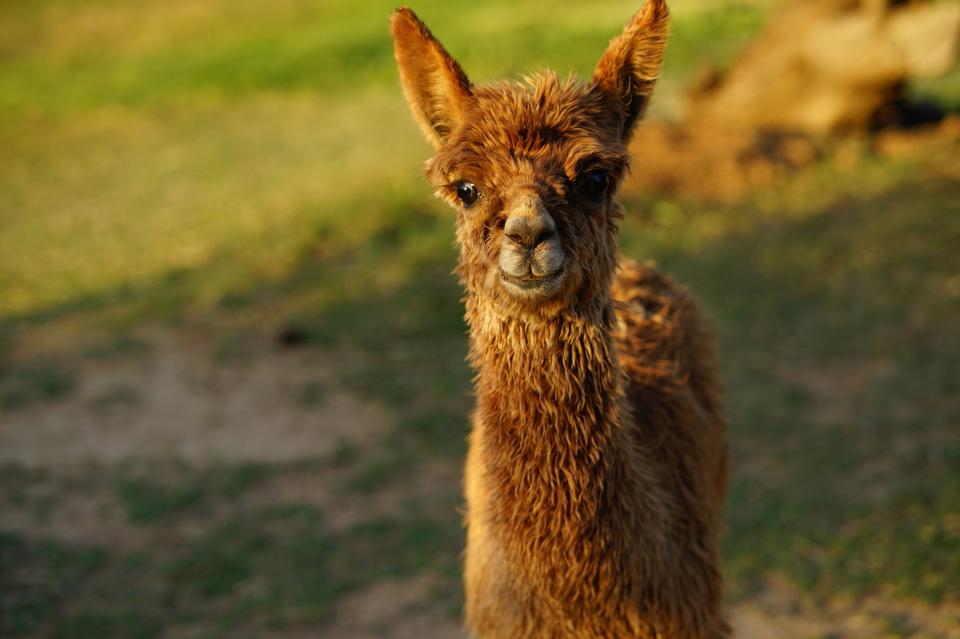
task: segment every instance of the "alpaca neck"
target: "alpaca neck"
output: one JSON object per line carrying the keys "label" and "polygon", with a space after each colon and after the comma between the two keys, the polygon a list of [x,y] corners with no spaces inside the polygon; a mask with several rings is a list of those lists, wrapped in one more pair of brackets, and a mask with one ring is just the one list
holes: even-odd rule
{"label": "alpaca neck", "polygon": [[607,303],[584,315],[561,314],[549,319],[499,315],[494,313],[483,313],[481,321],[471,323],[471,359],[478,372],[476,391],[479,405],[488,426],[499,431],[515,432],[529,443],[547,443],[556,436],[572,444],[586,445],[608,436],[620,417],[622,389],[621,372],[611,339],[612,306]]}
{"label": "alpaca neck", "polygon": [[[492,526],[503,529],[504,537],[529,543],[550,545],[558,557],[565,552],[588,553],[583,544],[593,540],[610,551],[622,533],[610,529],[610,522],[632,527],[631,507],[622,501],[627,491],[620,491],[631,478],[630,448],[622,425],[624,408],[622,374],[611,337],[612,307],[607,300],[585,315],[562,314],[547,320],[505,316],[483,310],[481,301],[468,299],[468,315],[471,325],[471,357],[477,373],[478,444],[483,451],[481,457],[490,490]],[[533,555],[544,556],[543,549],[527,548]]]}

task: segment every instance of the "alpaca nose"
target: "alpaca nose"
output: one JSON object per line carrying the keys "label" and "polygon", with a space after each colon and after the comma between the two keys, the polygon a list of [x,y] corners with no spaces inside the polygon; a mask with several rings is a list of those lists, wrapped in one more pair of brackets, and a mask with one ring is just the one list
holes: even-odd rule
{"label": "alpaca nose", "polygon": [[542,243],[551,239],[556,233],[556,226],[551,216],[543,209],[542,205],[538,206],[527,205],[510,214],[504,226],[504,233],[507,238],[521,247],[527,249],[532,249]]}
{"label": "alpaca nose", "polygon": [[529,195],[517,199],[510,209],[504,227],[504,236],[499,258],[500,275],[515,286],[531,286],[544,278],[556,275],[562,271],[565,258],[558,231],[554,219],[547,210],[540,198],[534,195]]}

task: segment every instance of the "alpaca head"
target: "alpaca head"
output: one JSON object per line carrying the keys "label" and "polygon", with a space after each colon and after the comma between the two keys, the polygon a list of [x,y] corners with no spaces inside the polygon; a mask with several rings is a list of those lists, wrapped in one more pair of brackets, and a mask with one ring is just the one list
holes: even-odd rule
{"label": "alpaca head", "polygon": [[666,35],[667,11],[663,0],[649,0],[605,51],[590,81],[564,80],[547,71],[528,78],[525,82],[473,86],[461,68],[410,9],[400,8],[392,16],[391,25],[402,86],[416,120],[437,153],[427,164],[427,175],[439,196],[457,209],[457,236],[461,254],[459,271],[470,293],[489,300],[507,312],[549,314],[605,299],[616,264],[616,225],[621,212],[613,197],[628,167],[627,143],[634,125],[644,112],[660,67]]}

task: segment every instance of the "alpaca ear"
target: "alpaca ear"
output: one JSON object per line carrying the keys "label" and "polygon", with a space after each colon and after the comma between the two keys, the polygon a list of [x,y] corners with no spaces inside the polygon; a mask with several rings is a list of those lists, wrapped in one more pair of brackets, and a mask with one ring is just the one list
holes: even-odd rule
{"label": "alpaca ear", "polygon": [[607,97],[619,114],[621,139],[625,142],[629,139],[634,125],[644,114],[660,69],[666,42],[668,19],[668,11],[664,0],[646,0],[644,7],[632,18],[620,35],[613,39],[601,58],[593,75],[593,82]]}
{"label": "alpaca ear", "polygon": [[439,148],[449,134],[463,122],[466,109],[471,99],[471,85],[465,73],[413,11],[403,6],[391,15],[391,31],[394,39],[395,55],[404,92],[415,118],[428,140],[435,148]]}

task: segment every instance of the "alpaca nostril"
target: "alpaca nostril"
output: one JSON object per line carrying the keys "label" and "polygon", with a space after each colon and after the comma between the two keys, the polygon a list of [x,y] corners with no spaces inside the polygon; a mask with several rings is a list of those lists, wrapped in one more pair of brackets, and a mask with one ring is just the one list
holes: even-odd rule
{"label": "alpaca nostril", "polygon": [[538,234],[530,233],[506,233],[506,237],[515,244],[527,249],[533,249],[555,237],[555,232],[551,229],[542,229]]}
{"label": "alpaca nostril", "polygon": [[506,233],[506,237],[514,243],[523,247],[526,247],[525,237],[518,233]]}
{"label": "alpaca nostril", "polygon": [[531,247],[535,247],[553,238],[555,234],[554,229],[544,228],[540,233]]}

